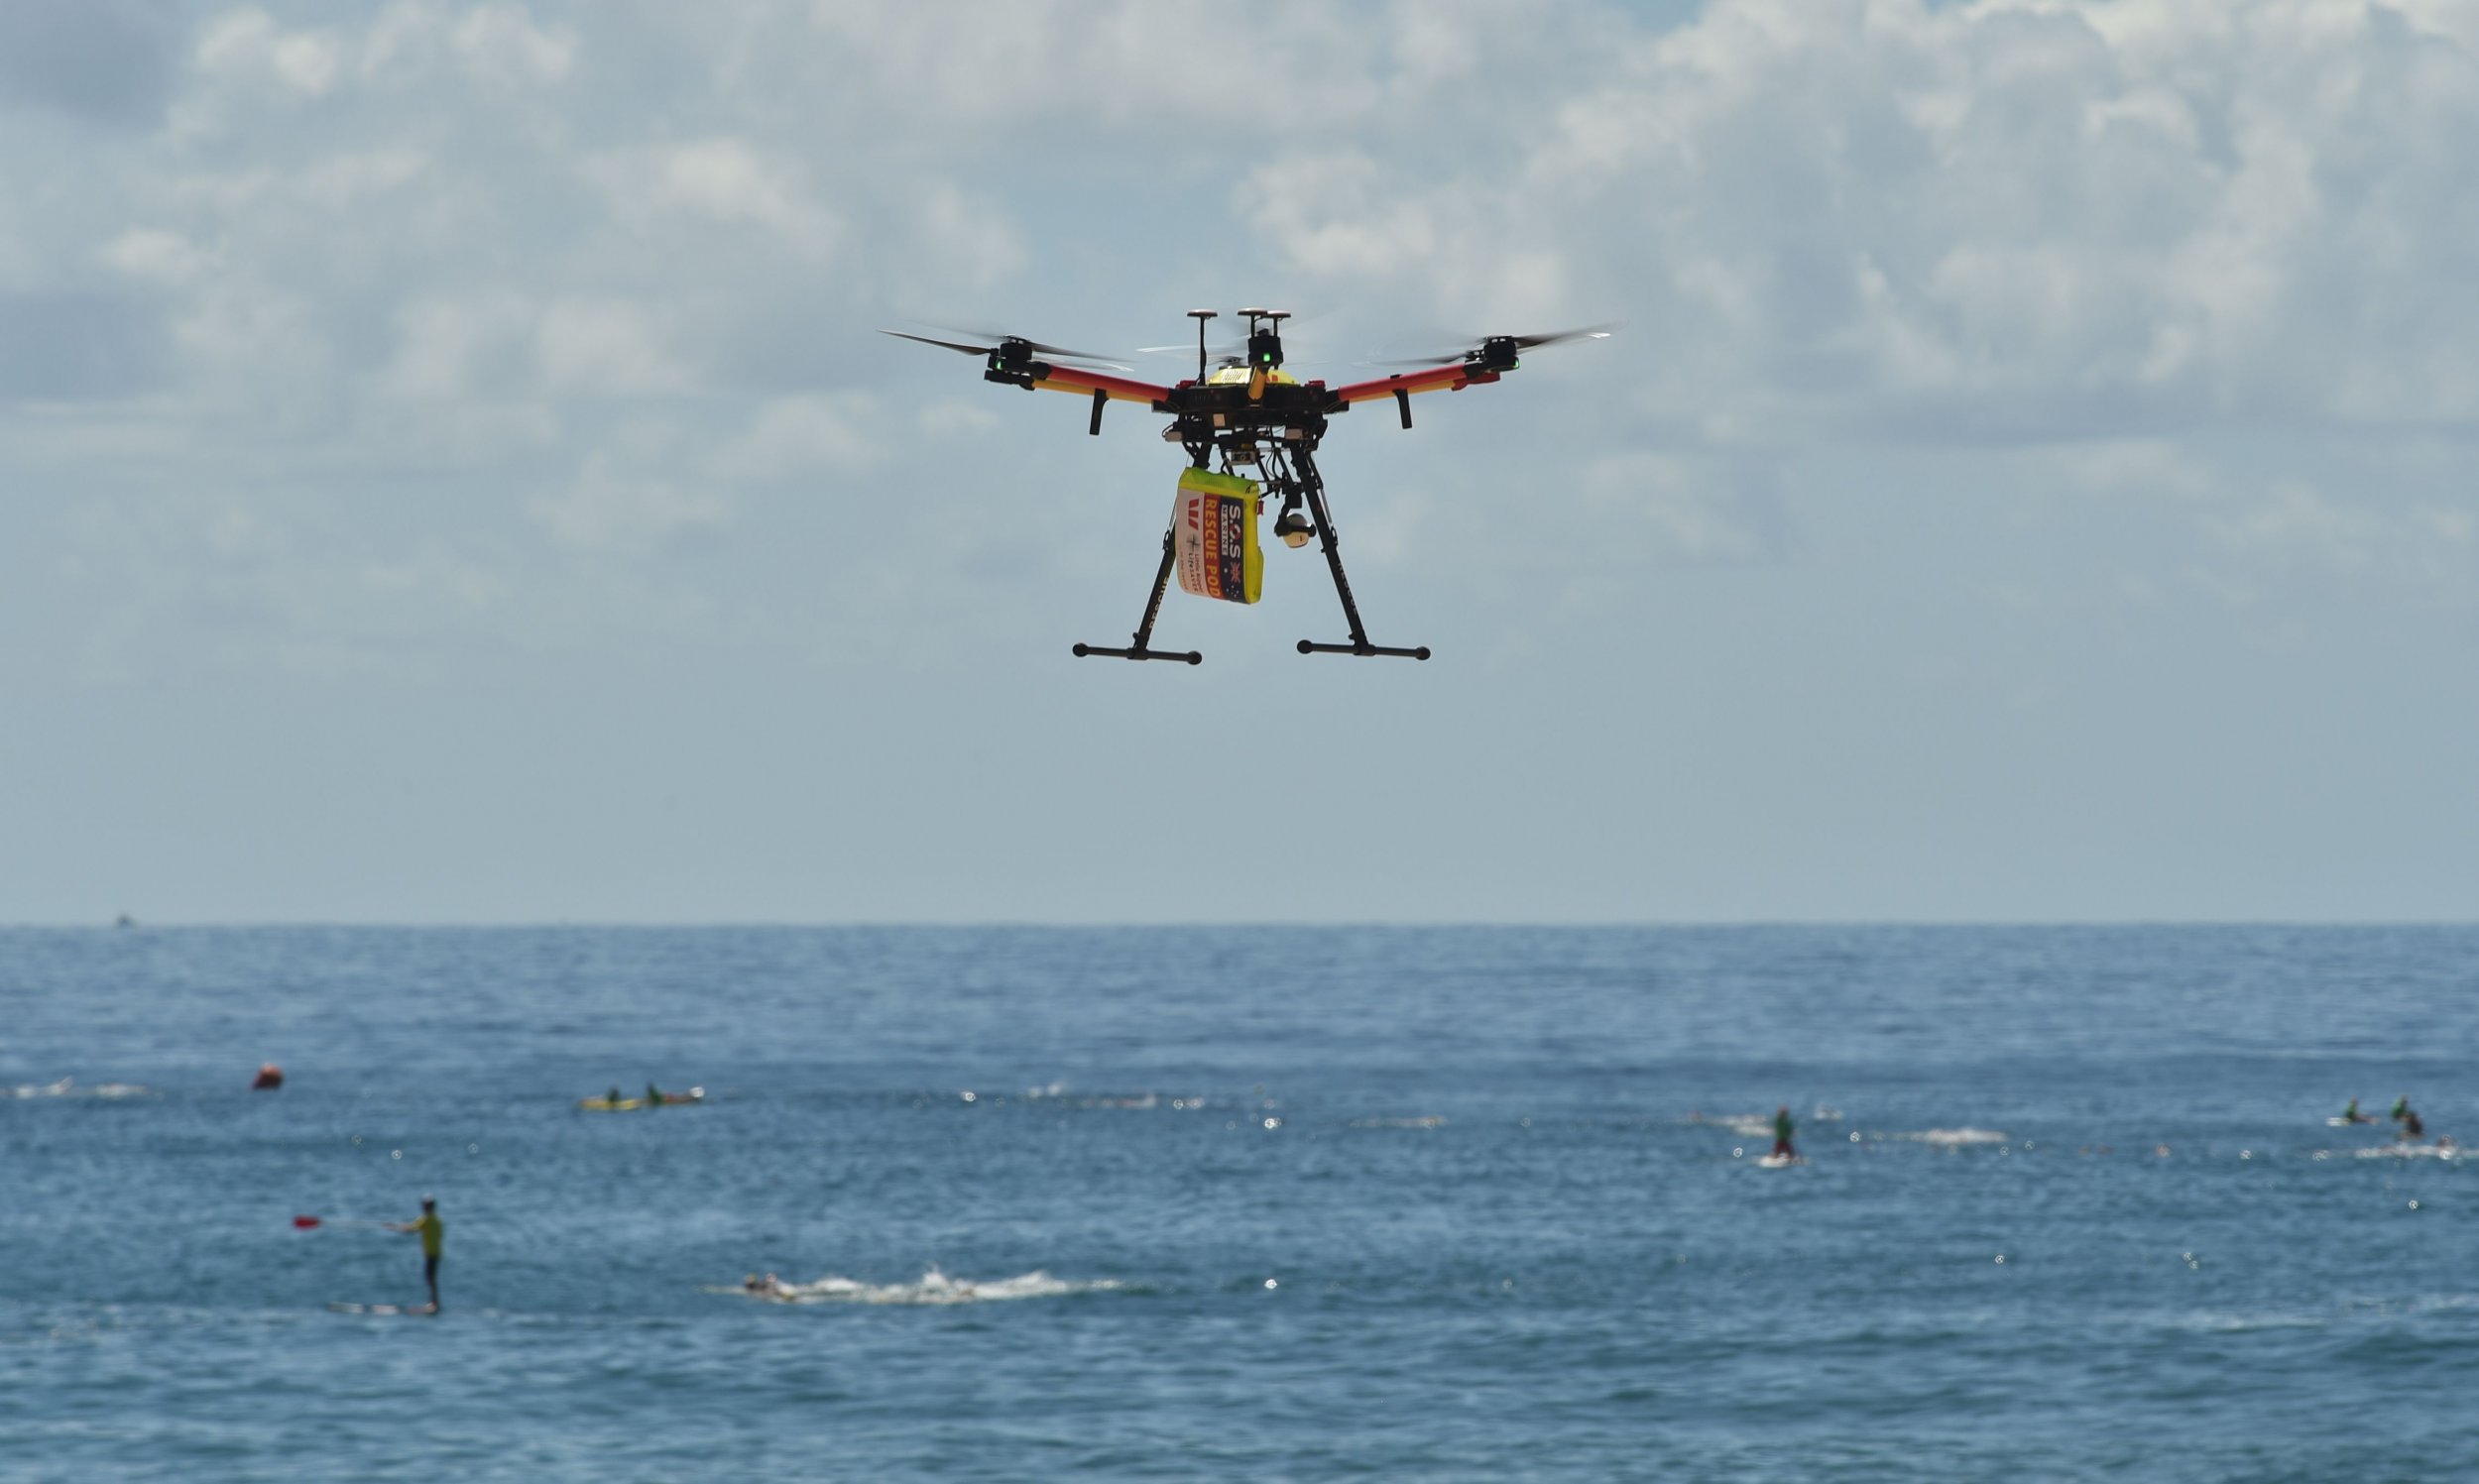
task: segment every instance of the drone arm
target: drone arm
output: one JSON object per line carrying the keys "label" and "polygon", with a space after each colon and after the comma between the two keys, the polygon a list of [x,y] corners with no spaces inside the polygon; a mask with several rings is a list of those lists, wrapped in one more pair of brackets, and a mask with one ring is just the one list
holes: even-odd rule
{"label": "drone arm", "polygon": [[1099,395],[1110,400],[1125,400],[1154,406],[1171,396],[1168,388],[1088,370],[1038,363],[1031,370],[1031,385],[1039,389],[1057,391],[1090,398]]}
{"label": "drone arm", "polygon": [[1330,396],[1334,402],[1344,405],[1440,390],[1462,390],[1465,386],[1491,383],[1499,379],[1500,373],[1481,371],[1467,363],[1456,363],[1427,370],[1354,383],[1333,390]]}

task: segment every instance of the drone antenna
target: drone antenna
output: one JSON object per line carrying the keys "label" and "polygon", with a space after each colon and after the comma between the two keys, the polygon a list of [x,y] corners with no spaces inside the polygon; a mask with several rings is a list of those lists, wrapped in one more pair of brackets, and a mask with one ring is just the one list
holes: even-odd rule
{"label": "drone antenna", "polygon": [[[1290,316],[1289,312],[1256,307],[1237,311],[1249,320],[1248,357],[1253,375],[1259,375],[1281,365],[1282,359],[1279,336],[1279,321]],[[1270,321],[1270,328],[1260,329],[1260,321]]]}
{"label": "drone antenna", "polygon": [[1206,322],[1218,316],[1218,312],[1211,309],[1192,309],[1187,316],[1197,319],[1199,326],[1199,363],[1198,381],[1201,386],[1207,379]]}

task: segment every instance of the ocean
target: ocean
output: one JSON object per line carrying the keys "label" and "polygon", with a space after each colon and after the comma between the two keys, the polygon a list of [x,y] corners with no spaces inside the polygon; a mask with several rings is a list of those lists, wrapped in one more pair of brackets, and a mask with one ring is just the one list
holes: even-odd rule
{"label": "ocean", "polygon": [[[0,930],[0,1479],[891,1479],[2473,1480],[2479,1471],[2479,1174],[2433,1136],[2479,1137],[2479,928],[2149,927],[415,929]],[[428,1193],[447,1224],[437,1316],[338,1311],[424,1300],[417,1241],[371,1223],[411,1220]],[[2325,1122],[2353,1095],[2376,1116],[2407,1095],[2430,1142]],[[702,1087],[698,1105],[590,1113],[583,1097]],[[1787,1104],[1806,1164],[1758,1168]],[[282,1090],[249,1089],[261,1061],[284,1066]]]}

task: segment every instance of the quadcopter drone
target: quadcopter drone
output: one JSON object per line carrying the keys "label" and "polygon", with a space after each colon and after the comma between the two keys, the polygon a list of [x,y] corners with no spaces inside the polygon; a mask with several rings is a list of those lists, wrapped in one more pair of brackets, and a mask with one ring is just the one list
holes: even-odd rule
{"label": "quadcopter drone", "polygon": [[1165,387],[1108,373],[1128,369],[1096,356],[1012,335],[979,335],[993,344],[964,343],[889,330],[883,333],[985,358],[984,380],[1030,390],[1052,390],[1091,398],[1090,433],[1099,436],[1105,406],[1112,400],[1135,402],[1172,418],[1162,437],[1183,446],[1189,457],[1149,597],[1129,647],[1074,644],[1073,654],[1202,663],[1201,652],[1154,649],[1149,640],[1173,572],[1186,593],[1244,604],[1258,601],[1262,562],[1255,531],[1266,492],[1281,501],[1272,533],[1291,548],[1319,541],[1350,628],[1349,643],[1298,641],[1298,652],[1429,659],[1430,648],[1378,645],[1368,637],[1344,568],[1315,454],[1332,418],[1362,402],[1392,399],[1404,429],[1411,428],[1411,395],[1492,383],[1519,367],[1519,352],[1564,341],[1606,338],[1612,326],[1487,338],[1455,353],[1392,364],[1421,368],[1335,387],[1286,373],[1280,333],[1287,311],[1245,307],[1236,313],[1248,324],[1243,354],[1228,354],[1215,366],[1205,340],[1216,310],[1189,310],[1198,323],[1198,375]]}

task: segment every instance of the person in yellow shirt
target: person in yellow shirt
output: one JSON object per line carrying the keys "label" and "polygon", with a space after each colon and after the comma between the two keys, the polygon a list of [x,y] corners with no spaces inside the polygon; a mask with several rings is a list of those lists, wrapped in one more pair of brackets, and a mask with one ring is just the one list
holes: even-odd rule
{"label": "person in yellow shirt", "polygon": [[435,1199],[425,1196],[421,1200],[422,1215],[415,1221],[393,1224],[390,1229],[403,1233],[419,1233],[424,1260],[424,1275],[430,1298],[429,1309],[434,1314],[440,1311],[437,1272],[443,1245],[444,1223],[437,1213]]}

